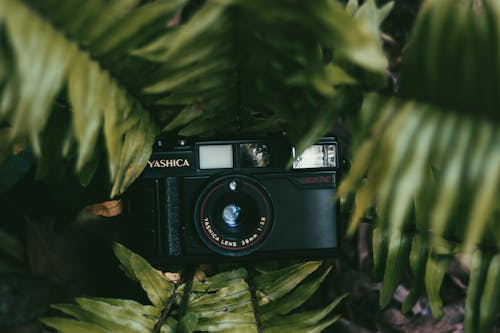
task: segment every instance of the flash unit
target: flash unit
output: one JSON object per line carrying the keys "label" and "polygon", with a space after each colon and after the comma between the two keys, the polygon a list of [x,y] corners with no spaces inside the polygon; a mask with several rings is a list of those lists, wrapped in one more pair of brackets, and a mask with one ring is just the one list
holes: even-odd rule
{"label": "flash unit", "polygon": [[336,161],[336,146],[333,144],[318,144],[310,147],[305,150],[300,156],[296,157],[296,151],[295,147],[292,148],[293,158],[293,169],[301,169],[324,168],[333,168],[337,166]]}

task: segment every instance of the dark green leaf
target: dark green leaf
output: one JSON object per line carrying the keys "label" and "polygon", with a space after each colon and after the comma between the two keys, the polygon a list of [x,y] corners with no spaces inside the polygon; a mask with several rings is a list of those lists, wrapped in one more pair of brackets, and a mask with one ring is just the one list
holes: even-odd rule
{"label": "dark green leaf", "polygon": [[485,281],[492,255],[490,253],[486,253],[480,250],[476,250],[473,255],[470,276],[469,285],[467,290],[465,318],[464,323],[464,332],[472,332],[476,331],[479,325],[479,313],[481,306],[480,300],[484,290]]}
{"label": "dark green leaf", "polygon": [[115,244],[114,248],[115,254],[119,260],[124,270],[132,277],[140,282],[142,287],[147,293],[149,298],[153,304],[153,305],[158,306],[166,305],[174,289],[174,284],[168,280],[161,272],[153,268],[146,260],[119,244]]}

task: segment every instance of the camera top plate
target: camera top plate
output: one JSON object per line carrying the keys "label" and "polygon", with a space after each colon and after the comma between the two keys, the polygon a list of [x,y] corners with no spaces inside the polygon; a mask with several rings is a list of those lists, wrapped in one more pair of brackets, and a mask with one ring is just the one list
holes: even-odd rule
{"label": "camera top plate", "polygon": [[[290,171],[289,165],[294,156],[294,147],[285,136],[259,139],[251,139],[200,141],[189,143],[185,141],[178,141],[177,145],[169,146],[164,143],[157,143],[150,159],[147,164],[142,176],[147,178],[170,177],[194,175],[211,175],[230,170],[244,174],[254,174],[284,172]],[[338,170],[337,142],[334,137],[324,137],[313,146],[328,146],[334,153],[331,165],[319,167],[307,167],[293,170],[300,172],[306,171],[333,170]],[[316,156],[318,152],[312,152],[312,156]]]}

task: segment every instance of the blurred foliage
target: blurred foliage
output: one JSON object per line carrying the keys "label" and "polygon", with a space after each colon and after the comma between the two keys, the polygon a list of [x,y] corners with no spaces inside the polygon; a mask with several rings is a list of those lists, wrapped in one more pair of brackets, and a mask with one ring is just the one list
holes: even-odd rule
{"label": "blurred foliage", "polygon": [[141,257],[118,244],[115,247],[115,253],[127,275],[140,283],[152,305],[144,305],[132,300],[101,298],[76,298],[76,304],[61,304],[52,306],[72,318],[54,317],[41,319],[45,324],[55,328],[60,332],[190,332],[199,331],[222,332],[320,332],[339,318],[330,314],[345,295],[334,300],[323,309],[300,312],[292,312],[310,298],[330,271],[331,267],[327,267],[318,262],[308,262],[273,270],[256,268],[252,275],[244,268],[225,271],[209,277],[201,271],[191,272],[187,268],[181,275],[170,273],[165,274],[153,268]]}
{"label": "blurred foliage", "polygon": [[467,332],[490,332],[499,311],[500,293],[495,286],[499,281],[497,263],[486,258],[500,254],[500,229],[498,218],[500,195],[500,126],[498,119],[500,80],[499,64],[500,6],[498,1],[425,1],[402,57],[400,88],[396,98],[372,94],[365,99],[362,110],[364,126],[361,134],[362,139],[355,153],[351,171],[340,188],[341,194],[356,188],[355,209],[351,220],[350,233],[354,231],[365,211],[374,206],[377,212],[377,221],[373,236],[375,274],[384,279],[379,303],[386,306],[408,267],[410,266],[416,285],[403,305],[404,312],[411,308],[421,293],[426,289],[434,317],[442,316],[442,303],[439,291],[451,257],[460,252],[475,253],[467,303]]}
{"label": "blurred foliage", "polygon": [[[83,185],[89,183],[106,148],[110,176],[113,183],[112,196],[120,195],[140,173],[150,155],[153,141],[159,129],[190,136],[245,132],[263,134],[286,130],[299,147],[304,147],[326,132],[340,110],[350,108],[359,99],[361,88],[353,93],[352,86],[384,84],[383,73],[386,63],[378,37],[379,15],[384,16],[388,7],[378,10],[371,0],[353,17],[337,2],[326,0],[312,2],[292,1],[211,1],[203,6],[183,25],[164,26],[166,21],[175,17],[185,4],[186,0],[154,1],[143,4],[133,0],[101,1],[66,1],[64,6],[52,1],[4,0],[0,3],[1,48],[0,59],[0,119],[8,125],[1,144],[30,140],[36,155],[42,157],[38,177],[45,177],[44,164],[63,159],[75,160],[77,172]],[[326,47],[333,51],[333,62],[324,63],[322,50]]]}

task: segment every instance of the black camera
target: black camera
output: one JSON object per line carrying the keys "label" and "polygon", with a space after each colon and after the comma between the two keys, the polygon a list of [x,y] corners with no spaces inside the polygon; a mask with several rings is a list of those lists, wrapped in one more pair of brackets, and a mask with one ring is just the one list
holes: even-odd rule
{"label": "black camera", "polygon": [[207,262],[228,259],[293,258],[316,258],[336,255],[338,244],[339,204],[333,200],[340,172],[337,140],[326,136],[297,156],[294,146],[288,141],[286,135],[267,139],[187,142],[179,139],[175,145],[168,145],[169,140],[157,139],[152,155],[143,173],[130,189],[126,197],[129,216],[126,223],[126,244],[153,262]]}

